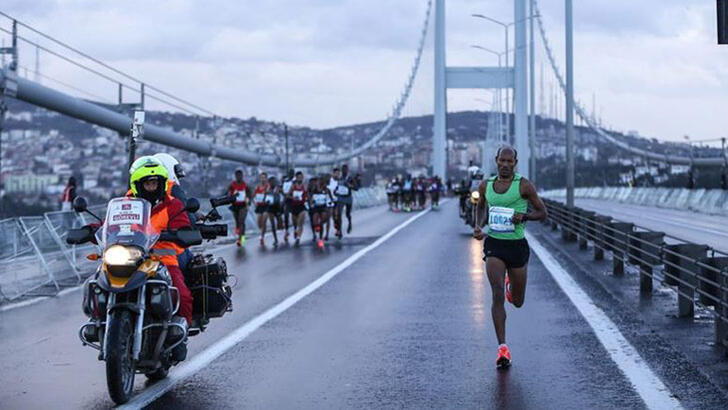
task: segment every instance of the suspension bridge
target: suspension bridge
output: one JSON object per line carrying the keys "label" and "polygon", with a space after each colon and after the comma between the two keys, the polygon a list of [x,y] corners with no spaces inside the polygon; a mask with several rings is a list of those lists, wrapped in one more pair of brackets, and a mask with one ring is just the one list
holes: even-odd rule
{"label": "suspension bridge", "polygon": [[[496,148],[511,143],[519,151],[519,172],[539,184],[538,146],[545,133],[537,126],[543,119],[564,120],[567,163],[563,187],[542,192],[549,215],[544,223],[529,222],[527,238],[531,248],[526,303],[520,308],[508,305],[508,340],[515,362],[508,372],[494,370],[496,343],[489,310],[493,299],[483,259],[483,246],[458,218],[458,199],[446,199],[440,209],[407,214],[390,212],[383,186],[372,186],[355,193],[354,232],[319,252],[305,237],[304,246],[238,248],[225,240],[208,245],[203,250],[225,258],[236,279],[233,295],[234,310],[191,341],[188,359],[157,384],[138,376],[128,408],[366,407],[457,408],[723,408],[728,401],[728,250],[728,194],[725,190],[624,186],[575,187],[574,151],[587,140],[574,137],[574,124],[627,159],[690,169],[713,168],[726,175],[726,145],[694,155],[691,147],[657,152],[608,129],[574,97],[573,36],[571,0],[566,0],[566,57],[562,63],[553,48],[553,36],[537,0],[506,1],[509,21],[500,22],[475,10],[448,9],[448,14],[465,13],[504,26],[506,46],[500,51],[479,45],[469,49],[498,56],[499,66],[456,66],[448,64],[446,0],[425,0],[412,9],[420,24],[412,33],[409,72],[380,74],[404,78],[385,117],[361,139],[337,151],[290,152],[267,144],[261,131],[262,150],[246,149],[250,133],[233,144],[219,137],[241,120],[225,116],[90,55],[56,33],[43,31],[3,10],[0,121],[3,151],[13,142],[7,136],[12,104],[24,103],[107,130],[125,144],[126,154],[134,158],[135,143],[149,143],[197,156],[207,173],[222,161],[266,169],[323,169],[366,155],[386,145],[408,117],[414,94],[426,89],[432,102],[432,127],[424,131],[428,172],[446,179],[460,171],[449,159],[448,89],[493,90],[476,158],[490,172]],[[106,395],[103,365],[78,342],[78,326],[86,320],[79,308],[81,284],[95,266],[82,256],[93,248],[65,245],[66,228],[88,223],[83,216],[64,211],[0,220],[0,407],[106,408],[112,404]],[[131,134],[134,111],[179,113],[193,118],[192,133],[151,121],[137,142]],[[551,83],[550,110],[545,109],[544,81]],[[52,61],[57,70],[44,70],[38,61]],[[423,83],[423,70],[433,69],[431,82]],[[224,211],[225,222],[233,229],[232,215]],[[287,125],[269,132],[288,134]]]}

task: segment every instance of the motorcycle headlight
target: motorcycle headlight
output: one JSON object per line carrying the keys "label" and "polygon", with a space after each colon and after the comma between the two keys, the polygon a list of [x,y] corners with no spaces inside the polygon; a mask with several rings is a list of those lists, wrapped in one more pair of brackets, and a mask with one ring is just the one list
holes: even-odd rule
{"label": "motorcycle headlight", "polygon": [[104,252],[103,258],[105,263],[109,266],[117,266],[136,267],[142,258],[143,256],[142,251],[135,247],[130,247],[119,245],[113,245]]}
{"label": "motorcycle headlight", "polygon": [[480,196],[479,192],[477,191],[473,191],[471,194],[471,198],[474,202],[475,201],[479,200]]}

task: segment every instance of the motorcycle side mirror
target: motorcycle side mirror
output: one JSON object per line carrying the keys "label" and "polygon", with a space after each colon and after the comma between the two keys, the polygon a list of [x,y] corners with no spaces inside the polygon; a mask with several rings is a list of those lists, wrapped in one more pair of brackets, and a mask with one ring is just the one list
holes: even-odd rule
{"label": "motorcycle side mirror", "polygon": [[190,213],[195,213],[200,209],[200,205],[199,201],[195,198],[189,198],[186,200],[185,207],[185,211],[189,212]]}
{"label": "motorcycle side mirror", "polygon": [[80,213],[87,211],[88,207],[87,201],[84,197],[80,196],[79,196],[74,199],[72,206],[75,211],[75,212]]}
{"label": "motorcycle side mirror", "polygon": [[79,213],[83,213],[83,212],[87,213],[92,216],[100,222],[103,220],[96,215],[88,210],[88,206],[87,201],[83,196],[79,196],[74,199],[72,206],[75,212]]}

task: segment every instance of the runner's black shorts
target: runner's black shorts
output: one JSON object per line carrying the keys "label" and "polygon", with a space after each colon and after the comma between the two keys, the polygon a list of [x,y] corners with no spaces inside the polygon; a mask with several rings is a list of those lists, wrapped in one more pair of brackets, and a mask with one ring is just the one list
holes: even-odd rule
{"label": "runner's black shorts", "polygon": [[327,206],[323,205],[325,206],[316,206],[312,208],[311,207],[310,213],[311,211],[311,215],[319,214],[327,212],[329,210]]}
{"label": "runner's black shorts", "polygon": [[336,204],[347,205],[351,206],[353,204],[353,200],[352,196],[338,196],[336,200]]}
{"label": "runner's black shorts", "polygon": [[267,212],[277,217],[283,214],[283,209],[281,205],[279,204],[268,204],[266,212]]}
{"label": "runner's black shorts", "polygon": [[254,212],[257,214],[263,214],[267,212],[268,205],[256,205],[255,210]]}
{"label": "runner's black shorts", "polygon": [[490,257],[493,257],[502,260],[505,264],[507,269],[516,268],[521,268],[527,265],[530,255],[530,250],[529,245],[526,239],[510,240],[498,239],[486,236],[484,243],[484,251],[485,255],[484,260]]}
{"label": "runner's black shorts", "polygon": [[289,207],[289,211],[295,216],[297,216],[303,212],[305,212],[306,209],[304,204],[297,204],[292,202]]}

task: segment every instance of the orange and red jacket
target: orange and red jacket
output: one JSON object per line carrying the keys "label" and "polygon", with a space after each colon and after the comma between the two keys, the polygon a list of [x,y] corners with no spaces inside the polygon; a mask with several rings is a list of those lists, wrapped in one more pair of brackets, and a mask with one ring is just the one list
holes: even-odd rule
{"label": "orange and red jacket", "polygon": [[[184,205],[180,200],[169,195],[165,195],[162,201],[153,206],[151,212],[150,221],[155,230],[160,233],[164,230],[175,230],[183,228],[191,227],[191,223],[187,214],[184,210]],[[186,249],[172,242],[163,241],[159,241],[151,248],[162,251],[157,255],[157,259],[167,266],[179,266],[177,256],[182,253]],[[131,190],[128,190],[126,197],[133,197]]]}

